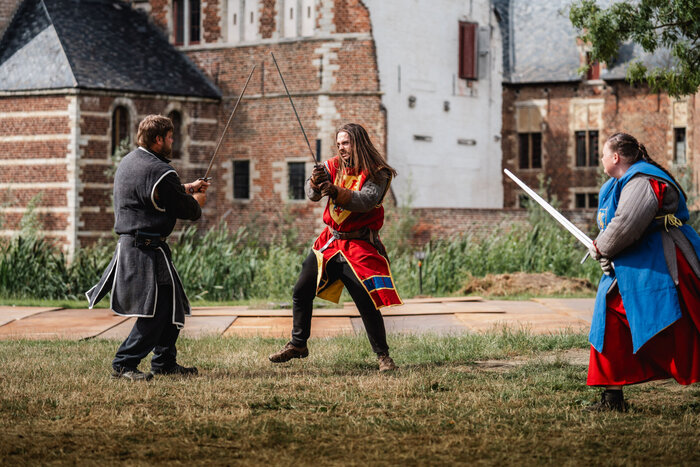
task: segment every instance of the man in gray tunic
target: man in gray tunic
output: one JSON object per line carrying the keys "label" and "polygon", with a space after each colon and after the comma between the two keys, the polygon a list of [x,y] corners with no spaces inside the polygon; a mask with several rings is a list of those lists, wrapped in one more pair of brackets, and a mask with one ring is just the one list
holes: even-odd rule
{"label": "man in gray tunic", "polygon": [[[140,147],[123,157],[115,174],[114,193],[115,230],[119,238],[113,258],[97,284],[86,293],[91,308],[110,291],[110,307],[117,315],[138,317],[130,334],[120,346],[112,363],[113,377],[131,380],[150,380],[154,374],[175,374],[190,375],[197,374],[197,368],[180,366],[176,360],[176,341],[186,316],[190,314],[190,306],[179,277],[173,265],[167,240],[178,219],[197,220],[201,215],[201,207],[206,203],[206,189],[210,184],[202,180],[183,185],[168,158],[172,150],[173,136],[173,125],[169,118],[158,115],[148,115],[139,125],[137,140]],[[150,374],[138,370],[138,365],[153,350]]]}

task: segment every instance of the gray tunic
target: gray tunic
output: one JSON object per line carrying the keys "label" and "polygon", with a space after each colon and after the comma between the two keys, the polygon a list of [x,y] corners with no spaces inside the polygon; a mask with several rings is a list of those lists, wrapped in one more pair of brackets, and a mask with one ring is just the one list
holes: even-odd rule
{"label": "gray tunic", "polygon": [[[179,216],[158,204],[156,193],[158,185],[167,177],[177,176],[173,167],[165,160],[140,147],[126,156],[119,165],[115,177],[114,196],[115,232],[120,235],[113,258],[97,284],[86,293],[91,308],[110,291],[110,308],[117,314],[124,316],[153,317],[158,303],[158,284],[172,285],[172,323],[179,327],[184,326],[185,315],[190,315],[190,306],[180,279],[172,262],[170,248],[164,240],[172,231]],[[136,241],[137,232],[155,235],[155,240],[147,246]],[[202,211],[193,197],[186,202],[197,204],[196,209],[192,205],[187,213],[195,213],[193,217],[198,218]]]}

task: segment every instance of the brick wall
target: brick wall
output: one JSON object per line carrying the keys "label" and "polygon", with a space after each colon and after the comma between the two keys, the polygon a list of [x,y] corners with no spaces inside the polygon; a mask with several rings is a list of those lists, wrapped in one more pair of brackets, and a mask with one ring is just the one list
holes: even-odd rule
{"label": "brick wall", "polygon": [[[477,239],[483,239],[500,232],[508,231],[516,225],[523,226],[528,223],[528,212],[523,209],[504,209],[500,210],[484,209],[412,209],[412,215],[416,216],[417,222],[413,230],[415,244],[425,244],[430,240],[455,238],[461,236],[471,236]],[[566,210],[561,213],[586,233],[594,226],[595,213],[591,210],[579,210],[575,211]]]}
{"label": "brick wall", "polygon": [[[227,47],[221,35],[220,0],[208,0],[204,6],[203,33],[207,45],[182,49],[222,91],[224,97],[214,124],[191,125],[188,130],[193,140],[217,141],[253,64],[258,65],[232,124],[222,143],[212,175],[214,179],[208,203],[207,219],[225,221],[232,230],[244,226],[258,230],[271,240],[287,229],[298,232],[300,241],[310,239],[321,229],[321,215],[324,203],[313,203],[307,200],[288,200],[287,163],[306,162],[308,175],[312,167],[310,155],[270,54],[274,52],[314,152],[316,139],[322,139],[322,156],[324,160],[335,154],[334,143],[335,129],[346,122],[353,121],[364,125],[378,148],[385,148],[386,126],[381,106],[377,68],[373,42],[369,37],[370,27],[368,11],[360,1],[324,0],[317,5],[317,37],[273,41],[282,34],[277,0],[259,1],[258,41]],[[232,160],[250,160],[251,196],[249,200],[234,200],[232,193]],[[214,147],[190,148],[191,161],[208,161]],[[167,4],[151,0],[153,18],[165,17]],[[337,37],[336,33],[359,33],[357,37]]]}
{"label": "brick wall", "polygon": [[[149,114],[159,114],[166,115],[173,110],[180,112],[183,120],[183,132],[180,136],[183,152],[182,157],[171,162],[183,182],[189,182],[205,174],[217,128],[216,120],[220,104],[212,101],[176,98],[165,96],[116,96],[83,94],[80,99],[80,133],[81,137],[80,158],[81,196],[78,240],[81,245],[91,244],[99,238],[110,237],[114,221],[111,195],[113,187],[113,179],[106,173],[113,164],[110,156],[112,131],[111,126],[112,113],[117,105],[125,106],[129,112],[129,136],[134,148],[138,124],[143,117]],[[201,224],[202,229],[215,222],[205,209]],[[177,228],[189,223],[183,221]]]}
{"label": "brick wall", "polygon": [[65,231],[69,223],[70,214],[67,205],[69,186],[69,169],[67,163],[71,131],[70,118],[70,99],[62,96],[45,96],[16,97],[4,96],[0,98],[0,193],[0,230],[3,235],[9,235],[20,228],[20,223],[30,203],[34,203],[34,211],[47,235],[63,243],[69,241]]}
{"label": "brick wall", "polygon": [[[516,85],[505,85],[503,89],[503,127],[502,136],[503,166],[512,171],[531,187],[538,188],[540,183],[538,178],[542,173],[551,183],[545,190],[549,197],[556,196],[564,208],[574,208],[572,189],[583,189],[592,190],[599,186],[599,181],[602,174],[602,167],[575,167],[575,141],[574,106],[596,101],[602,104],[600,118],[596,128],[599,132],[599,156],[607,137],[618,131],[630,133],[646,146],[652,158],[667,168],[673,164],[673,102],[666,94],[652,94],[646,87],[632,87],[623,82],[611,82],[604,84],[591,85],[583,83]],[[542,135],[542,169],[519,169],[519,147],[516,116],[519,104],[536,103],[540,108],[543,116]],[[697,137],[693,131],[696,105],[694,95],[686,98],[688,111],[686,128],[688,141],[687,158],[696,174],[698,169],[695,156],[698,146]],[[520,189],[504,176],[504,206],[515,207]]]}

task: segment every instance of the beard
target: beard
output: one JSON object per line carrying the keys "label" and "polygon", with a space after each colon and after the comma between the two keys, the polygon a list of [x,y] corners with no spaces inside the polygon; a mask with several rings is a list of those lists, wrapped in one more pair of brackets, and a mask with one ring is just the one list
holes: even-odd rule
{"label": "beard", "polygon": [[167,158],[171,155],[172,151],[172,146],[165,147],[165,146],[159,151],[159,155],[165,158]]}

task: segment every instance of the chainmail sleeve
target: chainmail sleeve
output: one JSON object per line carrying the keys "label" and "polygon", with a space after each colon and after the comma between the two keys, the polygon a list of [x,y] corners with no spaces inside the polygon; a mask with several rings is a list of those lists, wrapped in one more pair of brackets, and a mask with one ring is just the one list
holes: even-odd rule
{"label": "chainmail sleeve", "polygon": [[381,204],[390,179],[381,173],[379,175],[367,180],[359,191],[353,191],[350,201],[346,203],[343,207],[348,210],[354,212],[367,212]]}

